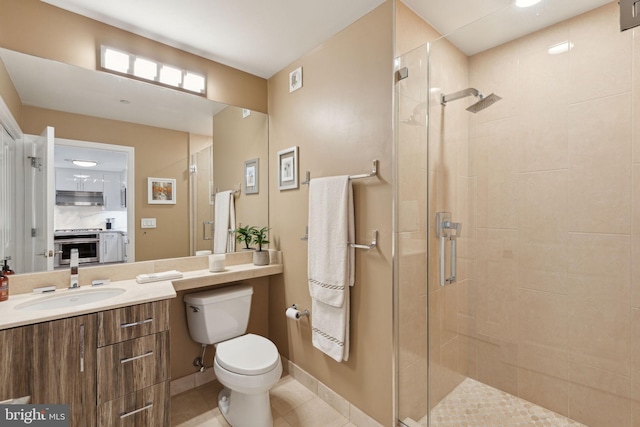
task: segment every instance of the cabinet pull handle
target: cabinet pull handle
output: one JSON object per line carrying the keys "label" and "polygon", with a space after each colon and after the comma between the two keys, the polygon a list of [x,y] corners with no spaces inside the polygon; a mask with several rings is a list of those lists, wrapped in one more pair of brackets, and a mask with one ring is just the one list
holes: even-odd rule
{"label": "cabinet pull handle", "polygon": [[85,327],[83,323],[81,326],[80,324],[80,373],[84,372],[84,368],[85,348]]}
{"label": "cabinet pull handle", "polygon": [[153,403],[152,402],[148,402],[145,406],[135,410],[129,412],[125,412],[120,415],[120,419],[122,419],[130,416],[145,410],[149,409],[153,407]]}
{"label": "cabinet pull handle", "polygon": [[135,326],[143,325],[144,324],[153,322],[153,318],[147,318],[149,319],[139,321],[137,322],[127,323],[121,324],[120,328],[127,328]]}
{"label": "cabinet pull handle", "polygon": [[130,362],[146,357],[153,355],[154,352],[153,351],[149,351],[146,353],[141,355],[135,356],[129,358],[121,359],[120,362],[122,364]]}

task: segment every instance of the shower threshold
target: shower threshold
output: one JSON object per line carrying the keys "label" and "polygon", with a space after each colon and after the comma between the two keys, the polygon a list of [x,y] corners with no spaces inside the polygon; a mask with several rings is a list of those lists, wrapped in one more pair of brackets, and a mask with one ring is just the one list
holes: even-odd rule
{"label": "shower threshold", "polygon": [[[587,427],[585,425],[537,405],[472,379],[468,377],[431,410],[431,427],[452,427],[456,426],[481,427],[511,427],[534,426],[573,427]],[[426,417],[417,424],[421,426],[427,426]]]}

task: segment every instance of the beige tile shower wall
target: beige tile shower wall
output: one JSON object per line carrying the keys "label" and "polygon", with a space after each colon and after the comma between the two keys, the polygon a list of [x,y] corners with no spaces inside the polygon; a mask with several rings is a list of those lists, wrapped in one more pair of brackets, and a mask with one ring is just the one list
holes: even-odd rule
{"label": "beige tile shower wall", "polygon": [[[398,296],[400,309],[398,313],[399,353],[399,419],[420,420],[436,404],[464,379],[467,368],[466,359],[461,359],[468,344],[457,331],[457,314],[471,309],[459,296],[462,288],[466,286],[469,267],[469,238],[462,238],[459,243],[458,282],[443,289],[438,284],[438,241],[435,236],[434,225],[435,211],[452,211],[454,221],[463,222],[463,236],[470,236],[467,196],[471,182],[467,177],[468,114],[460,102],[449,104],[446,108],[440,105],[441,92],[451,93],[466,88],[468,84],[468,58],[446,40],[436,41],[440,35],[399,1],[396,12],[396,48],[401,61],[400,67],[408,67],[409,77],[396,85],[398,117],[396,156],[398,166],[397,183],[397,237],[398,241],[397,272]],[[431,42],[430,49],[431,76],[427,71],[427,42]],[[426,122],[429,115],[428,146]],[[430,106],[427,112],[427,101],[430,96]],[[430,374],[427,380],[427,366]]]}
{"label": "beige tile shower wall", "polygon": [[[392,334],[392,257],[391,250],[392,192],[392,77],[393,71],[392,2],[387,2],[269,79],[269,213],[272,244],[284,254],[284,275],[270,279],[270,336],[284,356],[384,425],[392,425],[392,368],[391,364]],[[304,171],[310,170],[312,177],[365,173],[371,170],[373,159],[379,159],[379,177],[354,182],[356,240],[370,242],[372,229],[379,230],[379,246],[372,251],[356,250],[356,282],[351,291],[351,348],[348,362],[338,363],[312,346],[309,318],[295,323],[284,316],[285,308],[295,302],[303,309],[311,306],[307,282],[307,243],[300,239],[304,234],[308,216],[308,186],[302,185],[299,189],[280,191],[277,184],[277,152],[293,146],[299,146],[299,178],[304,179]],[[289,73],[301,66],[303,70],[302,89],[289,93]]]}
{"label": "beige tile shower wall", "polygon": [[[640,97],[640,67],[639,30],[619,32],[616,2],[470,58],[470,84],[479,90],[500,95],[504,100],[471,117],[469,157],[469,219],[473,225],[476,268],[457,299],[471,303],[458,305],[459,339],[469,345],[459,356],[467,362],[469,376],[566,415],[592,427],[640,426],[640,332],[640,168],[640,129],[636,115]],[[570,53],[548,55],[548,46],[567,41],[574,45]]]}

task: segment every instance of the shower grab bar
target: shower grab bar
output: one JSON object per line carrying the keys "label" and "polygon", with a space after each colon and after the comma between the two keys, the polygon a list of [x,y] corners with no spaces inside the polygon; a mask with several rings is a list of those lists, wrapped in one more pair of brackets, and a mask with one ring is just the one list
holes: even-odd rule
{"label": "shower grab bar", "polygon": [[[349,178],[351,180],[369,178],[373,177],[378,175],[377,174],[378,160],[373,160],[373,165],[372,170],[370,173],[354,175],[350,175]],[[307,185],[309,184],[311,179],[310,173],[311,172],[307,170],[306,172],[305,181],[301,182],[302,185]]]}
{"label": "shower grab bar", "polygon": [[[447,212],[438,212],[436,215],[436,236],[440,239],[439,246],[439,275],[440,287],[457,281],[457,265],[456,261],[457,253],[457,239],[461,233],[461,223],[456,223],[451,221],[451,213]],[[445,243],[447,239],[450,243],[450,276],[446,278],[445,265]]]}

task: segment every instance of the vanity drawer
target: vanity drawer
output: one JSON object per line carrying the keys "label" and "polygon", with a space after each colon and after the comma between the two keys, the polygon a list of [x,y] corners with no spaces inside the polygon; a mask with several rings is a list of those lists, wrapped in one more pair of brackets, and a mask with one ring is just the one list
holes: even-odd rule
{"label": "vanity drawer", "polygon": [[98,370],[97,387],[98,393],[97,400],[99,404],[121,397],[133,392],[159,383],[169,379],[169,332],[165,331],[160,333],[143,337],[104,347],[97,349],[97,362]]}
{"label": "vanity drawer", "polygon": [[170,427],[170,413],[169,409],[170,401],[170,389],[169,380],[130,394],[119,399],[107,402],[98,406],[98,427]]}
{"label": "vanity drawer", "polygon": [[169,300],[159,301],[115,309],[98,313],[98,347],[101,347],[135,338],[152,334],[169,329]]}

